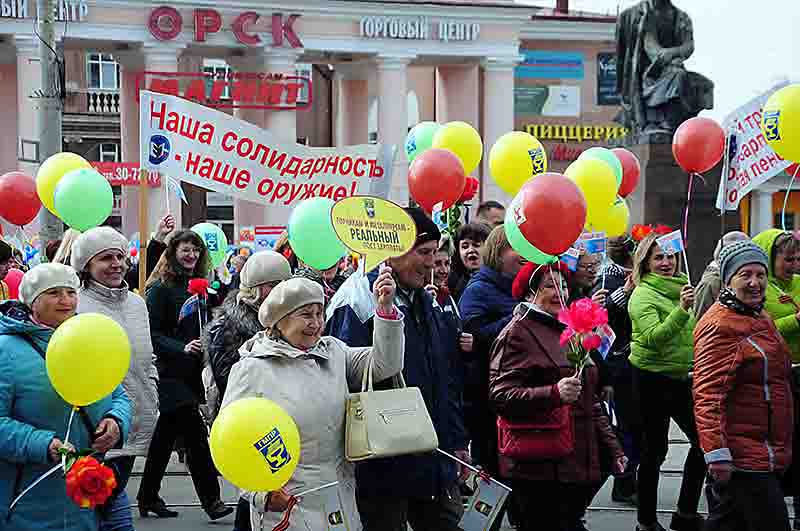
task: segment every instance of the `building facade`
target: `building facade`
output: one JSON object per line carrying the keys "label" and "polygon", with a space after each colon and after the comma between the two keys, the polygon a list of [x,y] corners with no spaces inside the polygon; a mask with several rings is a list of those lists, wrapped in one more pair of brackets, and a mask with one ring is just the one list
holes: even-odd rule
{"label": "building facade", "polygon": [[[180,90],[199,75],[209,85],[207,96],[222,104],[220,109],[271,131],[277,138],[318,146],[338,146],[377,142],[397,145],[401,149],[394,162],[391,198],[401,203],[407,202],[407,163],[401,150],[409,127],[423,120],[470,122],[479,130],[488,151],[498,137],[514,129],[529,130],[546,142],[553,169],[562,171],[572,156],[590,145],[602,145],[624,133],[612,120],[619,110],[609,83],[613,62],[614,18],[562,13],[520,6],[510,0],[421,2],[417,1],[365,2],[334,0],[298,0],[292,3],[219,0],[158,4],[140,0],[59,0],[57,8],[59,47],[64,59],[64,148],[94,161],[137,163],[139,157],[138,90],[175,79]],[[0,167],[7,171],[18,168],[35,176],[38,158],[35,91],[39,88],[38,42],[34,32],[35,0],[1,0],[0,5],[0,103],[4,104],[6,120],[0,144]],[[188,205],[166,190],[164,179],[149,191],[150,227],[169,209],[186,226],[205,220],[219,223],[234,240],[242,228],[262,225],[285,226],[287,215],[271,212],[259,204],[236,200],[184,184]],[[216,90],[212,83],[240,75],[296,77],[305,80],[304,88],[277,108],[265,109],[238,105],[233,83]],[[110,223],[129,236],[138,230],[139,187],[116,185],[117,203]],[[490,179],[487,157],[475,174],[481,182],[478,200],[511,201]]]}

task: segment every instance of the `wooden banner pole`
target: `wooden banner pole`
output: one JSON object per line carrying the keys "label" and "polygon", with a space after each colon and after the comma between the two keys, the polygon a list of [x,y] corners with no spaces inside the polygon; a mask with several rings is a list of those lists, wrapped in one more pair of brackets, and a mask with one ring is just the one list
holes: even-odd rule
{"label": "wooden banner pole", "polygon": [[140,168],[139,199],[139,242],[140,242],[138,255],[139,259],[139,268],[138,273],[139,295],[145,297],[145,286],[147,278],[147,245],[149,241],[148,220],[148,200],[149,196],[148,191],[148,170]]}

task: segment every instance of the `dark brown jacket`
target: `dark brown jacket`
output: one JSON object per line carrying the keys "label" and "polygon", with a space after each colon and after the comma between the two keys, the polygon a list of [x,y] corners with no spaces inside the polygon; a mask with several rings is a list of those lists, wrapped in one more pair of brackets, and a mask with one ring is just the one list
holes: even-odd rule
{"label": "dark brown jacket", "polygon": [[786,469],[792,460],[792,443],[794,419],[791,379],[791,352],[766,311],[758,319],[738,313],[716,302],[706,313],[695,329],[694,394],[694,407],[700,444],[708,462],[731,461],[737,469],[762,472]]}
{"label": "dark brown jacket", "polygon": [[[531,412],[553,409],[562,404],[557,387],[557,381],[575,375],[575,368],[567,359],[566,354],[559,344],[560,335],[564,327],[555,318],[521,305],[513,319],[500,335],[492,349],[490,369],[490,401],[498,414],[510,420],[524,421],[531,418]],[[587,365],[582,374],[583,388],[578,401],[571,408],[575,440],[574,454],[560,460],[546,461],[516,461],[500,456],[501,475],[506,478],[533,480],[554,480],[569,483],[598,482],[601,478],[601,456],[609,464],[624,454],[610,426],[598,396],[598,369],[593,365]]]}

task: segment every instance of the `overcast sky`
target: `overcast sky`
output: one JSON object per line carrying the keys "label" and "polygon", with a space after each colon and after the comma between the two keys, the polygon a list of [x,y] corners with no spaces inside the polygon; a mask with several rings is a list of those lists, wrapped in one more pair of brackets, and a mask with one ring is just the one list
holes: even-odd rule
{"label": "overcast sky", "polygon": [[[800,18],[800,2],[796,0],[762,0],[755,2],[744,0],[673,0],[674,4],[692,16],[695,35],[695,52],[687,67],[705,75],[715,82],[715,110],[705,114],[720,120],[729,112],[784,79],[800,82],[800,32],[794,34]],[[616,14],[618,8],[622,9],[638,2],[638,0],[570,0],[570,9]],[[555,0],[517,0],[518,2],[554,8]]]}

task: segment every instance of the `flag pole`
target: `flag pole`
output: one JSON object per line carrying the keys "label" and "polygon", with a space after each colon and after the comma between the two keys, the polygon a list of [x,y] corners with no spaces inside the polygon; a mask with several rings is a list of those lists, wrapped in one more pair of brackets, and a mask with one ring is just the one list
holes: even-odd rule
{"label": "flag pole", "polygon": [[144,297],[146,280],[147,280],[147,244],[149,243],[148,222],[148,171],[142,167],[139,175],[140,179],[139,186],[139,239],[140,243],[139,256],[139,269],[138,273],[139,295]]}

